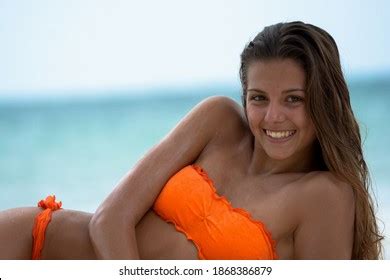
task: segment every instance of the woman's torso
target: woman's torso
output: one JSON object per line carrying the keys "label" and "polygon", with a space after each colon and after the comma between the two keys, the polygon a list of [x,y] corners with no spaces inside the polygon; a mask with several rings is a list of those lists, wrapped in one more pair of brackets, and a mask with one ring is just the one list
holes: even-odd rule
{"label": "woman's torso", "polygon": [[[294,259],[294,249],[293,237],[299,221],[298,208],[302,201],[302,195],[309,179],[314,177],[316,172],[306,173],[299,173],[279,174],[266,177],[262,176],[248,176],[245,172],[249,163],[253,144],[253,137],[247,125],[245,117],[238,104],[236,108],[226,115],[226,129],[221,129],[222,133],[213,139],[202,152],[193,164],[202,167],[212,181],[218,194],[225,197],[233,207],[245,209],[254,219],[262,222],[276,243],[276,253],[280,259]],[[54,211],[52,221],[47,231],[44,249],[42,255],[42,259],[96,259],[88,233],[88,224],[92,214],[70,210]],[[141,259],[198,259],[198,253],[194,244],[186,238],[184,234],[176,230],[174,225],[166,222],[152,210],[149,210],[136,226],[137,244]],[[34,216],[42,210],[36,208],[30,208],[26,213],[21,232],[27,232],[26,254],[27,258],[31,249],[31,230]]]}
{"label": "woman's torso", "polygon": [[[299,191],[305,183],[308,173],[293,173],[272,175],[265,177],[260,175],[249,176],[244,173],[249,163],[253,141],[253,137],[247,125],[244,115],[237,113],[237,110],[231,110],[230,116],[226,116],[226,123],[231,126],[212,140],[194,163],[204,169],[213,182],[218,194],[225,197],[235,208],[242,208],[249,212],[253,219],[261,221],[269,232],[276,243],[277,256],[281,259],[293,259],[293,235],[298,223],[299,218],[295,207],[299,201]],[[158,216],[153,210],[149,210],[136,227],[136,232],[139,252],[142,259],[197,259],[198,253],[194,244],[186,238],[184,234],[176,230],[173,224],[168,223]]]}

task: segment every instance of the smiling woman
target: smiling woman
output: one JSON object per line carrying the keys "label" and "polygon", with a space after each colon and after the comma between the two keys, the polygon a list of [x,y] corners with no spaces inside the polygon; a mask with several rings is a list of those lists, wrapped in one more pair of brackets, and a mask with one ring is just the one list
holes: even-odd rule
{"label": "smiling woman", "polygon": [[[383,238],[379,232],[374,212],[372,200],[369,193],[370,185],[368,169],[363,156],[360,131],[351,107],[349,93],[341,68],[338,48],[332,36],[322,29],[313,25],[300,22],[282,23],[267,27],[254,38],[247,46],[241,55],[240,74],[243,92],[243,105],[246,110],[248,122],[250,122],[249,110],[253,103],[249,104],[248,95],[253,87],[267,87],[268,94],[267,113],[256,113],[255,117],[264,115],[264,122],[269,125],[273,119],[276,128],[292,125],[296,125],[297,133],[290,138],[291,145],[283,148],[291,152],[300,149],[295,162],[298,166],[311,166],[315,170],[325,171],[352,188],[354,196],[354,203],[350,205],[344,204],[347,209],[354,205],[353,247],[351,257],[355,259],[375,259],[381,256],[382,247],[380,242]],[[280,91],[293,88],[304,89],[304,96],[299,95],[298,99],[304,99],[296,105],[288,106],[282,106]],[[279,158],[287,158],[276,165],[281,166],[289,163],[289,158],[282,154],[271,145],[267,145],[267,141],[263,141],[264,149],[278,154]],[[264,72],[266,64],[271,67]],[[306,241],[304,249],[310,248]],[[325,221],[331,216],[320,218]],[[296,233],[300,232],[301,226],[297,228]],[[313,139],[313,127],[316,132]],[[340,200],[337,196],[331,200]],[[293,142],[294,137],[299,141]],[[259,136],[260,141],[265,139]],[[303,203],[309,204],[310,200]],[[290,114],[293,110],[296,114]]]}
{"label": "smiling woman", "polygon": [[[301,22],[290,22],[268,26],[247,45],[241,55],[240,75],[243,93],[243,108],[228,97],[211,97],[201,102],[157,145],[150,150],[123,178],[94,214],[60,209],[51,196],[39,205],[45,209],[33,225],[33,217],[38,214],[39,209],[23,208],[0,212],[0,242],[6,246],[0,252],[0,258],[28,258],[34,242],[35,258],[174,259],[377,259],[381,257],[381,236],[378,230],[369,191],[368,171],[362,153],[360,132],[351,108],[348,90],[341,69],[337,47],[332,37],[321,28]],[[34,237],[29,233],[34,227]]]}
{"label": "smiling woman", "polygon": [[[294,157],[291,161],[291,166],[286,166],[287,170],[310,170],[310,166],[314,165],[315,161],[313,149],[313,144],[316,137],[314,124],[312,122],[306,111],[305,104],[305,73],[298,63],[291,59],[285,59],[283,60],[276,60],[252,62],[248,70],[247,109],[247,114],[249,126],[254,135],[258,134],[255,149],[263,149],[268,157],[279,160],[288,159],[295,154],[299,154],[306,161],[301,161],[298,166]],[[255,129],[260,126],[263,129]]]}

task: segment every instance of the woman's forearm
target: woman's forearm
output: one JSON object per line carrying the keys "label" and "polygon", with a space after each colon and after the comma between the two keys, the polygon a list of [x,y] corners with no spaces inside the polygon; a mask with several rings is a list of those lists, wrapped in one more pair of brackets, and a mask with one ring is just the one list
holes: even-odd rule
{"label": "woman's forearm", "polygon": [[148,201],[147,196],[141,187],[142,183],[147,185],[147,180],[141,180],[144,176],[140,175],[135,167],[125,175],[106,199],[101,204],[97,209],[90,221],[89,226],[89,232],[92,244],[96,254],[99,259],[139,259],[139,255],[136,242],[135,229],[136,225],[149,208],[147,205],[151,205],[153,200]]}
{"label": "woman's forearm", "polygon": [[[142,191],[137,187],[141,185],[141,181],[136,179],[142,177],[132,170],[125,175],[112,192],[97,209],[90,221],[89,226],[89,232],[92,244],[96,254],[99,259],[139,259],[139,256],[135,234],[135,227],[148,208],[145,203],[147,198]],[[152,205],[149,201],[147,205]],[[138,203],[142,200],[144,203]]]}

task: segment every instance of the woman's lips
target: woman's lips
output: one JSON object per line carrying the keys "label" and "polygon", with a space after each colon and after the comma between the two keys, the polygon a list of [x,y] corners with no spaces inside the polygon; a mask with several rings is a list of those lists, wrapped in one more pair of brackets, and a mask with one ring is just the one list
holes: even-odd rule
{"label": "woman's lips", "polygon": [[[296,130],[293,130],[293,132],[293,133],[286,137],[283,137],[283,133],[281,132],[291,132],[292,130],[276,131],[270,131],[269,129],[267,134],[267,129],[263,129],[264,133],[269,141],[273,143],[283,143],[288,141],[296,134]],[[274,134],[272,135],[274,136],[270,135],[268,134]]]}

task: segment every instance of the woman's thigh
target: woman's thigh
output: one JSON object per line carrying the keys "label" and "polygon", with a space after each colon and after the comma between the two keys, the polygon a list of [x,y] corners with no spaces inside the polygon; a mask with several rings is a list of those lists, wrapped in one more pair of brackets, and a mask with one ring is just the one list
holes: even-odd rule
{"label": "woman's thigh", "polygon": [[0,259],[31,259],[32,237],[32,231],[34,219],[34,216],[41,211],[35,207],[27,207],[25,208],[18,208],[5,210],[0,212],[0,244],[1,248],[0,253]]}
{"label": "woman's thigh", "polygon": [[[41,258],[45,259],[96,259],[89,236],[88,229],[88,224],[93,214],[84,212],[62,209],[52,212],[52,219],[47,228]],[[0,259],[31,259],[32,245],[33,241],[32,236],[32,232],[35,218],[42,210],[36,207],[28,207],[24,208],[18,208],[6,210],[0,212],[0,242],[1,246],[0,255]]]}

